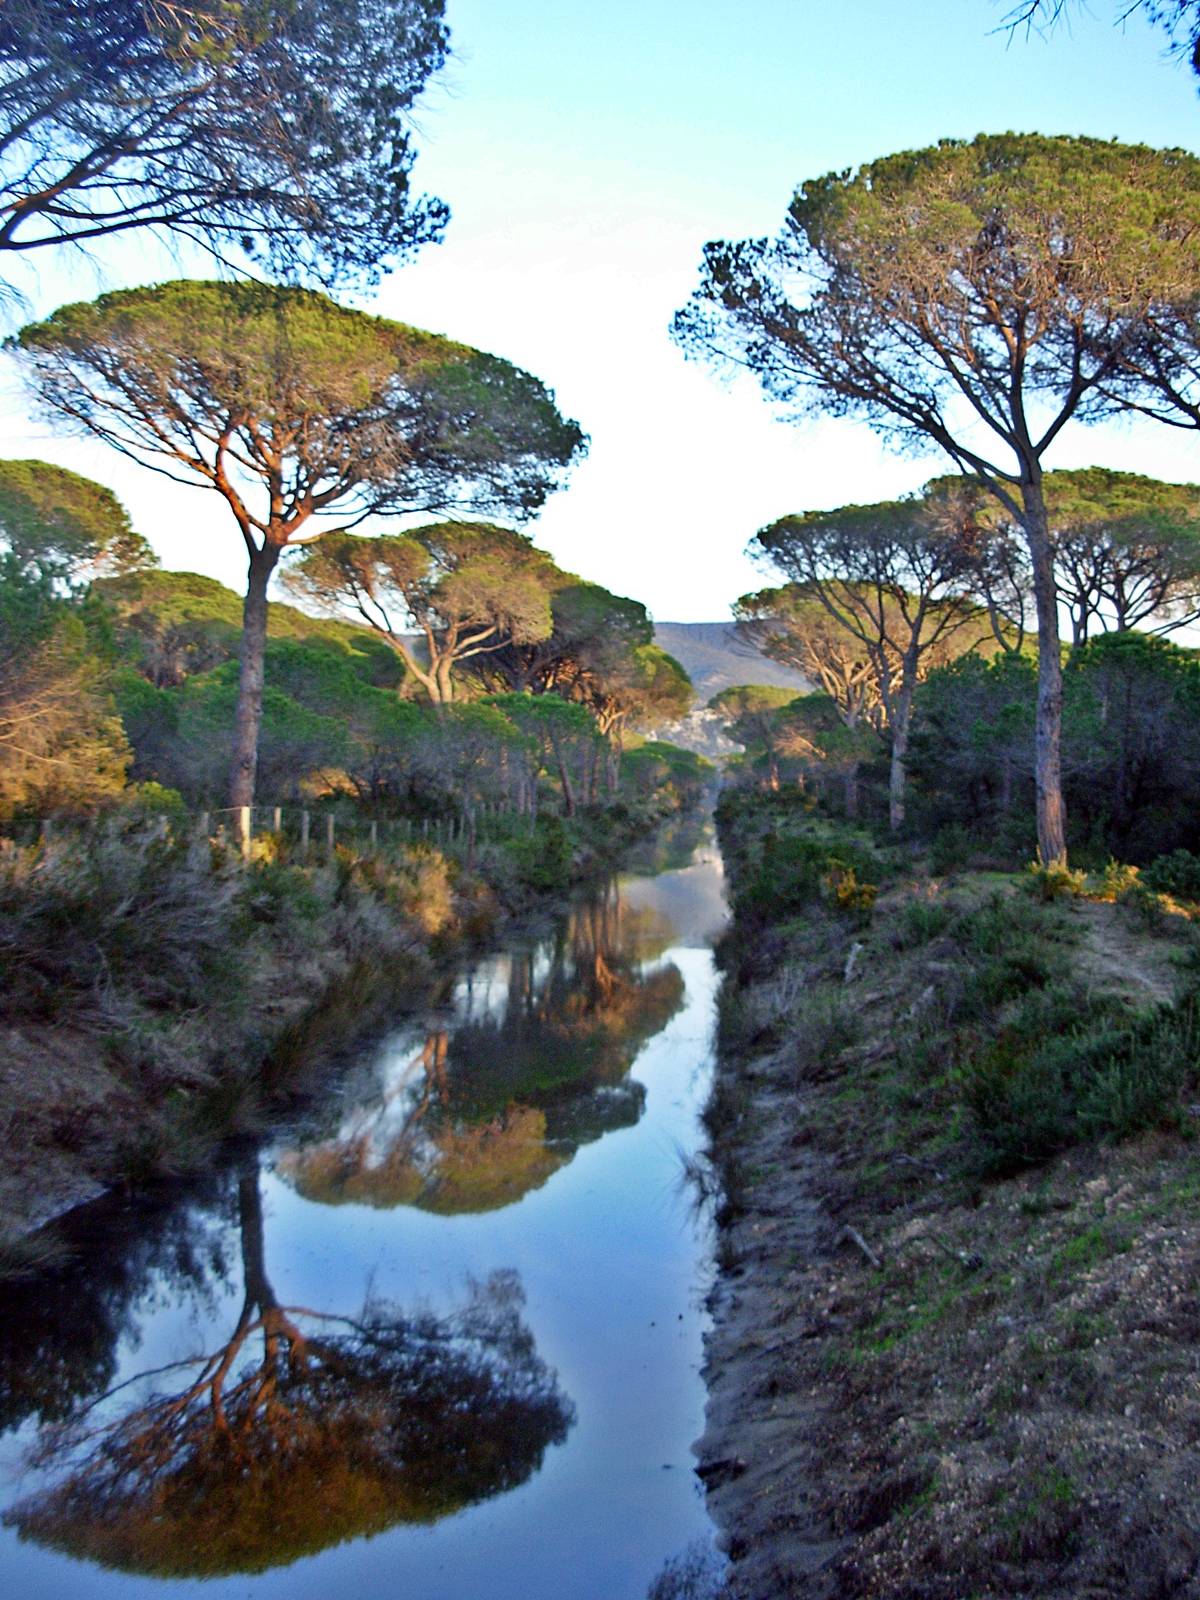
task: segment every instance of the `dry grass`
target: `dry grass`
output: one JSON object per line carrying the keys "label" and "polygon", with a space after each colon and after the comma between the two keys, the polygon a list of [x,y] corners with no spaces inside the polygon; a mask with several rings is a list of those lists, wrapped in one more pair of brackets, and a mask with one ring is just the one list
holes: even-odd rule
{"label": "dry grass", "polygon": [[430,939],[454,928],[446,862],[431,850],[402,851],[393,862],[363,862],[343,850],[330,866],[300,867],[266,856],[246,871],[207,841],[162,837],[156,824],[118,815],[102,828],[57,837],[32,849],[0,845],[0,1238],[17,1233],[113,1184],[173,1176],[202,1163],[220,1138],[256,1127],[265,1098],[296,1086],[297,1072],[327,1049],[331,1021],[346,1039],[425,985],[422,957]]}

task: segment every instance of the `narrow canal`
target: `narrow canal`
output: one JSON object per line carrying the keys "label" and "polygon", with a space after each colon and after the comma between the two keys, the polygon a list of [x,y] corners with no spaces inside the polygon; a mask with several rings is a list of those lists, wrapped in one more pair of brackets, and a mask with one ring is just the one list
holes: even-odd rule
{"label": "narrow canal", "polygon": [[682,1156],[700,1143],[698,1115],[709,1085],[716,978],[711,946],[725,919],[720,858],[703,846],[687,868],[625,881],[542,940],[511,947],[462,972],[442,1009],[406,1023],[350,1067],[313,1111],[203,1185],[153,1208],[100,1203],[68,1221],[76,1253],[69,1264],[0,1291],[0,1592],[25,1600],[96,1600],[196,1588],[208,1595],[323,1600],[642,1600],[662,1563],[710,1532],[689,1446],[703,1429],[702,1343],[712,1240],[682,1181]]}

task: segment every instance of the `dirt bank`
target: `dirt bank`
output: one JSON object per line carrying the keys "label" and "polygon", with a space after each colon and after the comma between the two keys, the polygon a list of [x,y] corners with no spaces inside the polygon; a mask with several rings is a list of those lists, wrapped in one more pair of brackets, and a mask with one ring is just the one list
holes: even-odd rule
{"label": "dirt bank", "polygon": [[[980,926],[977,908],[1014,895],[1011,881],[975,875],[940,887],[918,879],[889,891],[866,930],[820,912],[735,948],[723,1022],[723,1055],[709,1117],[714,1157],[727,1187],[706,1374],[711,1396],[699,1467],[732,1562],[731,1594],[741,1599],[874,1595],[892,1600],[967,1600],[971,1597],[1200,1597],[1200,1169],[1185,1110],[1130,1138],[1081,1138],[1004,1176],[972,1146],[961,1090],[976,1032],[1002,1034],[1018,1001],[970,1014],[1004,950],[984,970],[954,929]],[[1045,967],[1030,991],[1160,1003],[1176,988],[1190,934],[1147,934],[1128,908],[1096,903],[1034,907],[1021,896],[1022,961],[1036,948]]]}
{"label": "dirt bank", "polygon": [[135,822],[24,849],[0,846],[0,1271],[17,1270],[42,1247],[20,1242],[55,1216],[115,1186],[133,1187],[203,1169],[223,1140],[254,1132],[342,1040],[358,1038],[390,1009],[421,1002],[435,978],[434,948],[446,955],[477,907],[471,897],[452,896],[442,858],[431,851],[390,863],[344,858],[312,868],[264,857],[247,869],[204,841],[175,840]]}
{"label": "dirt bank", "polygon": [[385,1018],[427,1000],[435,979],[419,955],[395,954],[381,964],[349,963],[343,952],[331,951],[300,973],[274,973],[278,984],[269,996],[260,993],[252,1028],[231,1039],[225,1060],[172,1058],[168,1071],[136,1072],[94,1031],[67,1026],[12,1026],[0,1033],[0,1271],[19,1271],[55,1248],[52,1238],[29,1243],[29,1236],[63,1213],[114,1188],[138,1187],[202,1171],[225,1140],[255,1134],[269,1116],[306,1091],[328,1062],[384,1023]]}

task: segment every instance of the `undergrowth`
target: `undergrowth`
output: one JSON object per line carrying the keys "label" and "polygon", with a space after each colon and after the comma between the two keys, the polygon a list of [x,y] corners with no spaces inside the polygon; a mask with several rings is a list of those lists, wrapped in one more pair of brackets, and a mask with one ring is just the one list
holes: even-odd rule
{"label": "undergrowth", "polygon": [[[967,1183],[1036,1165],[1077,1144],[1118,1141],[1152,1128],[1189,1132],[1183,1106],[1200,1078],[1200,1027],[1196,998],[1188,992],[1174,1005],[1141,1010],[1112,995],[1094,995],[1073,976],[1073,948],[1079,936],[1064,897],[1077,894],[1082,876],[1041,872],[978,897],[931,885],[894,896],[883,926],[868,935],[870,912],[848,914],[823,887],[835,859],[858,878],[886,883],[894,864],[860,835],[813,819],[795,802],[741,795],[723,802],[719,818],[733,881],[735,922],[729,945],[737,960],[721,1000],[719,1034],[725,1053],[772,1048],[787,1081],[844,1082],[845,1093],[866,1093],[880,1140],[912,1150],[926,1144]],[[925,962],[931,980],[892,1028],[890,1049],[861,1062],[853,1049],[864,1035],[851,976],[854,937],[872,939],[877,954]],[[1154,886],[1181,893],[1200,867],[1180,853],[1157,866]],[[1113,868],[1105,882],[1127,902],[1126,880]],[[1200,993],[1200,972],[1190,980]]]}

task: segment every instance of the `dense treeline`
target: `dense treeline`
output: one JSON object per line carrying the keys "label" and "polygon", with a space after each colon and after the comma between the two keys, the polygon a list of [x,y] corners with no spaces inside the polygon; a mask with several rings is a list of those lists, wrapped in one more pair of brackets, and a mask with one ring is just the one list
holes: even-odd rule
{"label": "dense treeline", "polygon": [[[375,816],[421,818],[451,814],[469,822],[482,806],[530,816],[633,801],[672,807],[690,802],[703,778],[703,762],[672,751],[665,766],[621,757],[644,738],[628,728],[679,716],[691,701],[690,685],[678,664],[655,647],[644,607],[563,575],[541,558],[559,588],[545,599],[550,622],[526,690],[507,688],[504,674],[523,647],[508,645],[509,660],[465,676],[454,704],[433,703],[403,655],[372,630],[343,621],[315,619],[285,604],[270,607],[258,788],[264,804],[340,799]],[[223,801],[235,731],[241,622],[239,598],[211,579],[144,568],[92,580],[81,594],[59,592],[38,573],[9,572],[1,590],[0,634],[8,669],[1,688],[7,728],[27,730],[5,741],[0,766],[6,815],[89,814],[113,801],[129,783],[171,789],[191,810],[218,808]],[[408,639],[404,649],[420,652],[420,640]]]}
{"label": "dense treeline", "polygon": [[[1096,870],[1111,857],[1141,865],[1180,848],[1200,854],[1200,656],[1169,641],[1131,631],[1100,636],[1069,655],[1064,671],[1063,768],[1072,861]],[[968,653],[932,671],[916,691],[910,752],[910,835],[932,841],[944,864],[987,856],[999,865],[1022,865],[1036,851],[1033,748],[1037,666],[1027,655]],[[854,762],[864,820],[883,821],[887,772],[882,746],[850,743],[827,695],[813,694],[735,717],[731,730],[748,745],[741,769],[752,782],[800,782],[835,815],[859,815],[858,792],[847,806],[846,769]]]}
{"label": "dense treeline", "polygon": [[[1070,654],[1064,672],[1063,767],[1072,860],[1095,869],[1111,857],[1141,865],[1179,848],[1197,851],[1200,837],[1200,656],[1164,640],[1132,631],[1099,637]],[[930,675],[919,693],[913,771],[923,825],[940,843],[946,856],[992,853],[1003,859],[1030,855],[1033,847],[1033,720],[1036,684],[1033,666],[1025,657],[1006,657],[989,663],[971,655]]]}
{"label": "dense treeline", "polygon": [[[805,673],[818,688],[801,696],[749,686],[726,691],[712,702],[748,752],[742,767],[752,782],[798,782],[835,814],[882,823],[885,804],[890,833],[934,841],[938,860],[948,864],[977,856],[1017,866],[1036,854],[1038,643],[1029,626],[1033,571],[1012,520],[995,512],[968,479],[941,478],[910,500],[785,518],[758,533],[757,550],[789,583],[743,597],[736,608],[741,632],[768,655]],[[1055,588],[1073,643],[1062,646],[1061,767],[1067,842],[1076,865],[1095,869],[1112,856],[1143,866],[1159,855],[1200,845],[1195,819],[1200,793],[1200,658],[1166,636],[1194,622],[1200,597],[1200,501],[1195,487],[1095,468],[1046,474]]]}

